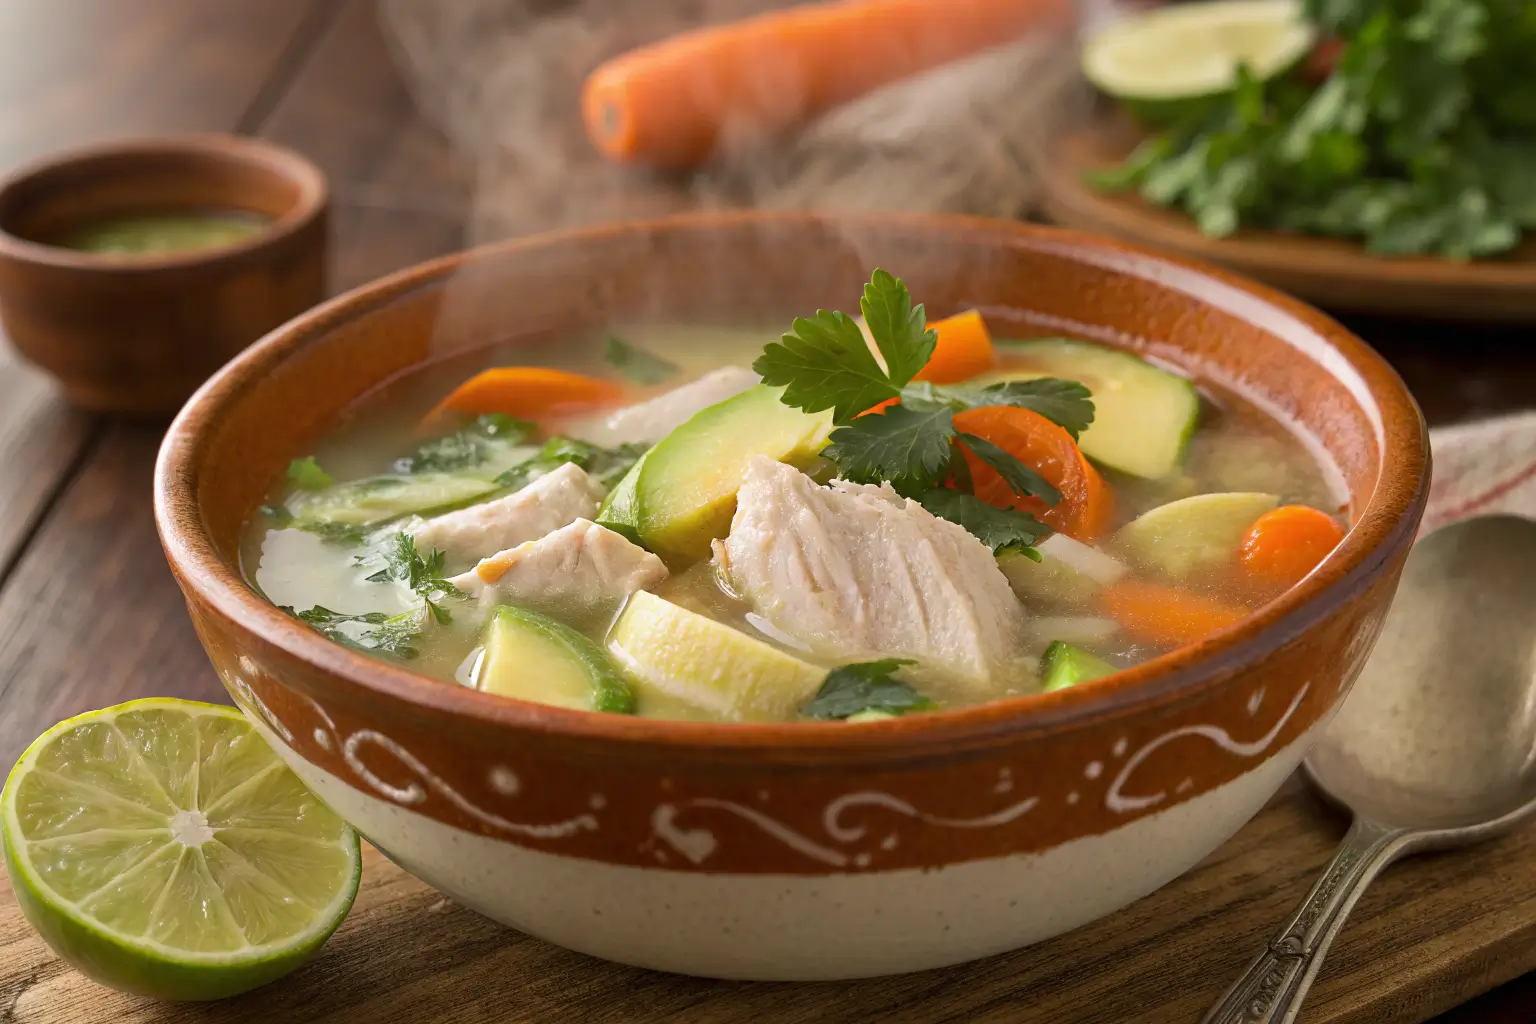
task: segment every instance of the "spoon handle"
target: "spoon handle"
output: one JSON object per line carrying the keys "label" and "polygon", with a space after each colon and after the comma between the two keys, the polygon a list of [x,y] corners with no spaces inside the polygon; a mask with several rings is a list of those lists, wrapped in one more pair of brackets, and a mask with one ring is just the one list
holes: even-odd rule
{"label": "spoon handle", "polygon": [[1202,1019],[1202,1024],[1293,1024],[1330,944],[1366,886],[1404,850],[1406,833],[1357,818],[1325,871],[1292,918],[1272,937],[1267,948]]}

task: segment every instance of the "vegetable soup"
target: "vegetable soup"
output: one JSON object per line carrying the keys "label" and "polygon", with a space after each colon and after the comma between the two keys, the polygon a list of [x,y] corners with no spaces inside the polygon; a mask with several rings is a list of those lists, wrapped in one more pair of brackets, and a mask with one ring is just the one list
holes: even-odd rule
{"label": "vegetable soup", "polygon": [[249,527],[242,555],[247,577],[268,599],[332,640],[455,684],[531,701],[602,712],[723,721],[864,721],[1083,685],[1231,626],[1309,573],[1343,537],[1346,526],[1322,465],[1287,427],[1235,393],[1200,388],[1176,371],[1092,342],[1063,338],[996,339],[976,311],[929,323],[900,280],[877,270],[863,292],[862,318],[825,310],[793,321],[789,333],[733,327],[635,324],[487,353],[485,369],[430,367],[362,403],[314,452],[293,462]]}

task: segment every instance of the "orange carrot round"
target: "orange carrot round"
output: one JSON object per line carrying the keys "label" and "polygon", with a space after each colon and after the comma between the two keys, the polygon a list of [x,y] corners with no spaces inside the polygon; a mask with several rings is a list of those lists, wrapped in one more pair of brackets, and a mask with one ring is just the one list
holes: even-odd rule
{"label": "orange carrot round", "polygon": [[1279,590],[1292,586],[1308,574],[1344,538],[1344,529],[1335,518],[1317,509],[1300,505],[1285,505],[1261,515],[1251,526],[1244,537],[1239,556],[1240,565],[1250,580],[1264,588]]}
{"label": "orange carrot round", "polygon": [[882,85],[1013,39],[1032,29],[1068,24],[1073,16],[1072,0],[836,0],[802,4],[731,23],[696,29],[620,55],[595,69],[584,84],[581,109],[589,138],[611,160],[680,169],[696,166],[710,156],[722,134],[765,135],[777,134],[817,112],[856,97]]}
{"label": "orange carrot round", "polygon": [[1115,504],[1112,490],[1081,452],[1069,433],[1063,428],[1031,410],[1014,407],[997,406],[962,411],[953,417],[957,431],[976,435],[1009,452],[1061,491],[1062,498],[1054,507],[1037,498],[1020,497],[997,472],[966,449],[965,456],[977,498],[995,506],[1030,512],[1054,529],[1087,543],[1107,532],[1113,524]]}
{"label": "orange carrot round", "polygon": [[425,420],[430,423],[449,413],[472,415],[497,412],[525,419],[536,420],[557,413],[566,413],[613,404],[621,399],[623,392],[621,386],[613,382],[567,371],[543,367],[514,366],[489,369],[478,374],[459,386],[436,406]]}
{"label": "orange carrot round", "polygon": [[974,310],[961,313],[929,324],[937,333],[937,340],[933,353],[928,362],[916,375],[916,379],[938,383],[955,383],[967,380],[991,369],[996,365],[997,357],[985,322],[980,314]]}
{"label": "orange carrot round", "polygon": [[1192,644],[1239,622],[1251,612],[1246,607],[1175,587],[1135,580],[1121,580],[1104,588],[1099,598],[1104,614],[1118,622],[1131,637],[1141,642],[1170,646]]}

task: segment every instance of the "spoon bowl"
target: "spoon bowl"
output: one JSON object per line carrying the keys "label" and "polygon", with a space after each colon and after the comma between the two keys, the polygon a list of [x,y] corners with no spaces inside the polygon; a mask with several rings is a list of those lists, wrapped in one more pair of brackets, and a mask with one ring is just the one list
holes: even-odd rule
{"label": "spoon bowl", "polygon": [[1304,763],[1308,776],[1331,800],[1372,821],[1425,833],[1413,845],[1458,843],[1485,837],[1536,811],[1536,522],[1506,515],[1468,519],[1437,531],[1417,544],[1406,563],[1401,585],[1373,654],[1342,707]]}
{"label": "spoon bowl", "polygon": [[1324,795],[1353,814],[1355,820],[1331,863],[1298,910],[1204,1019],[1204,1024],[1292,1024],[1332,940],[1369,882],[1394,860],[1412,851],[1450,848],[1494,837],[1536,814],[1536,521],[1489,515],[1448,525],[1416,543],[1407,560],[1399,589],[1374,650],[1350,694],[1304,762],[1305,771]]}

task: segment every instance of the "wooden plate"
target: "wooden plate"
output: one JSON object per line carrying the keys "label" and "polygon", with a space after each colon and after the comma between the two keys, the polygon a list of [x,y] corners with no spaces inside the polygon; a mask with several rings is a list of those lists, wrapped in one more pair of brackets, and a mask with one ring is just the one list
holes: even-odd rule
{"label": "wooden plate", "polygon": [[1373,256],[1359,245],[1341,241],[1248,229],[1226,239],[1207,238],[1184,214],[1150,205],[1137,196],[1100,193],[1083,182],[1084,172],[1116,163],[1134,145],[1135,138],[1123,129],[1100,126],[1062,138],[1043,178],[1046,214],[1063,225],[1115,236],[1210,261],[1282,289],[1315,304],[1335,310],[1458,320],[1536,322],[1536,241],[1528,240],[1503,259],[1461,263],[1438,259]]}

